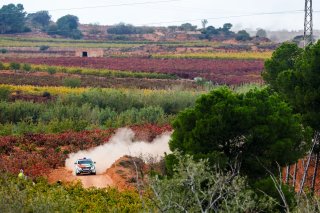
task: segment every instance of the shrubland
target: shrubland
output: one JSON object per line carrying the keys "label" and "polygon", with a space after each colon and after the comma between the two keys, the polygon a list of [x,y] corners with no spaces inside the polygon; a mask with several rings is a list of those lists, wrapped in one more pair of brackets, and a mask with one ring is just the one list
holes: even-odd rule
{"label": "shrubland", "polygon": [[19,179],[3,173],[0,178],[0,208],[2,212],[138,212],[144,209],[153,209],[153,208],[145,197],[144,206],[142,203],[138,193],[133,191],[124,191],[120,192],[117,190],[112,188],[106,189],[95,189],[97,188],[86,189],[82,188],[81,184],[64,185],[58,184],[51,185],[41,178],[33,181]]}

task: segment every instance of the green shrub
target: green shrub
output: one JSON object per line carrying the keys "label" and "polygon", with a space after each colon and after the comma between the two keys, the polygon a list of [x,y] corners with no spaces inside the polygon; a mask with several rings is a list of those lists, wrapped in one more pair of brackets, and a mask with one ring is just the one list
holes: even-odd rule
{"label": "green shrub", "polygon": [[15,71],[20,69],[21,68],[21,64],[19,64],[21,63],[11,62],[9,66],[10,69],[15,70]]}
{"label": "green shrub", "polygon": [[1,87],[0,90],[0,101],[7,100],[9,99],[10,92],[11,92],[9,87]]}
{"label": "green shrub", "polygon": [[64,86],[73,88],[80,87],[81,85],[81,79],[77,78],[66,78],[63,80],[63,84]]}
{"label": "green shrub", "polygon": [[0,206],[1,212],[141,212],[146,209],[148,209],[152,212],[152,206],[146,196],[143,206],[138,193],[134,191],[126,191],[120,192],[116,189],[111,188],[105,189],[99,189],[93,188],[89,189],[85,189],[79,184],[68,185],[60,184],[53,184],[49,185],[44,179],[28,180],[22,180],[2,173],[0,177]]}
{"label": "green shrub", "polygon": [[47,70],[47,72],[51,75],[55,74],[57,71],[55,67],[48,67]]}
{"label": "green shrub", "polygon": [[5,67],[3,63],[1,61],[0,63],[0,70],[5,70]]}
{"label": "green shrub", "polygon": [[51,96],[51,94],[49,92],[45,91],[44,93],[43,91],[42,97],[50,98]]}
{"label": "green shrub", "polygon": [[0,52],[3,54],[5,54],[9,51],[6,49],[1,49]]}
{"label": "green shrub", "polygon": [[23,64],[22,67],[23,70],[29,72],[32,68],[30,64]]}
{"label": "green shrub", "polygon": [[47,45],[41,45],[39,48],[40,51],[45,51],[49,49],[51,47]]}

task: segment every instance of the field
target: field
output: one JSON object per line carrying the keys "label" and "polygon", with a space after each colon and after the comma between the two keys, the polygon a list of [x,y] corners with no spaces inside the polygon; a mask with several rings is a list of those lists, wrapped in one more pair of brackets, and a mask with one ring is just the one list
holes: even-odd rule
{"label": "field", "polygon": [[[80,151],[84,152],[100,146],[113,144],[113,138],[120,128],[130,128],[134,134],[124,151],[129,151],[129,145],[142,142],[146,146],[153,145],[162,134],[171,134],[172,128],[171,123],[181,111],[194,106],[199,97],[214,88],[228,85],[240,94],[252,89],[263,86],[261,75],[263,68],[264,60],[270,58],[272,52],[268,50],[251,51],[250,45],[230,45],[213,42],[194,41],[186,42],[110,42],[39,38],[20,38],[0,37],[0,45],[3,49],[0,58],[0,159],[3,164],[0,171],[14,178],[22,168],[28,178],[43,187],[55,187],[61,180],[65,195],[77,200],[78,194],[95,193],[100,207],[107,203],[98,200],[109,196],[112,201],[108,208],[116,207],[128,212],[142,209],[137,190],[139,180],[136,176],[137,168],[132,162],[140,164],[142,176],[154,172],[164,173],[164,161],[153,162],[151,156],[148,162],[126,156],[118,156],[110,167],[95,177],[88,176],[76,177],[66,163],[70,156]],[[101,48],[104,52],[104,57],[96,58],[84,58],[71,56],[77,48]],[[94,202],[82,201],[83,205],[75,207],[80,211],[91,209],[85,204],[96,205],[92,208],[99,209]],[[113,187],[118,190],[83,189],[81,183],[86,187]],[[50,46],[52,52],[38,50],[43,45]],[[116,153],[120,147],[115,146],[108,152]],[[88,156],[97,159],[97,165],[102,163],[97,156]],[[139,149],[145,155],[149,154],[143,148]],[[75,182],[80,179],[80,185]],[[41,182],[43,177],[46,183]],[[121,200],[122,204],[117,204]]]}
{"label": "field", "polygon": [[261,82],[261,73],[263,69],[263,60],[249,60],[227,59],[160,59],[138,58],[74,58],[76,57],[68,58],[58,58],[5,58],[2,62],[14,62],[34,64],[39,64],[53,66],[80,67],[87,68],[116,70],[140,72],[154,72],[159,73],[172,74],[184,79],[193,79],[196,77],[201,77],[218,84],[239,84],[255,82]]}

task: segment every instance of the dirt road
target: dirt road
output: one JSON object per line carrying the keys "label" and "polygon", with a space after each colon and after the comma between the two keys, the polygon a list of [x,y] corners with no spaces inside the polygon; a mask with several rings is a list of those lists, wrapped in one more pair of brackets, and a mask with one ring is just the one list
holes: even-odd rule
{"label": "dirt road", "polygon": [[81,181],[83,185],[84,188],[94,187],[101,188],[105,188],[109,186],[113,186],[113,182],[111,178],[106,174],[94,175],[86,175],[76,176],[70,171],[63,167],[64,168],[59,168],[54,170],[48,174],[48,179],[49,183],[55,183],[60,180],[60,181],[65,182],[72,182]]}

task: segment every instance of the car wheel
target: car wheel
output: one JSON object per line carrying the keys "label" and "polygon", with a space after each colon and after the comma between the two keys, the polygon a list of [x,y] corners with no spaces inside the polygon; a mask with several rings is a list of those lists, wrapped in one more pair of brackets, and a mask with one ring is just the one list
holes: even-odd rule
{"label": "car wheel", "polygon": [[96,175],[96,172],[90,174],[95,175]]}

